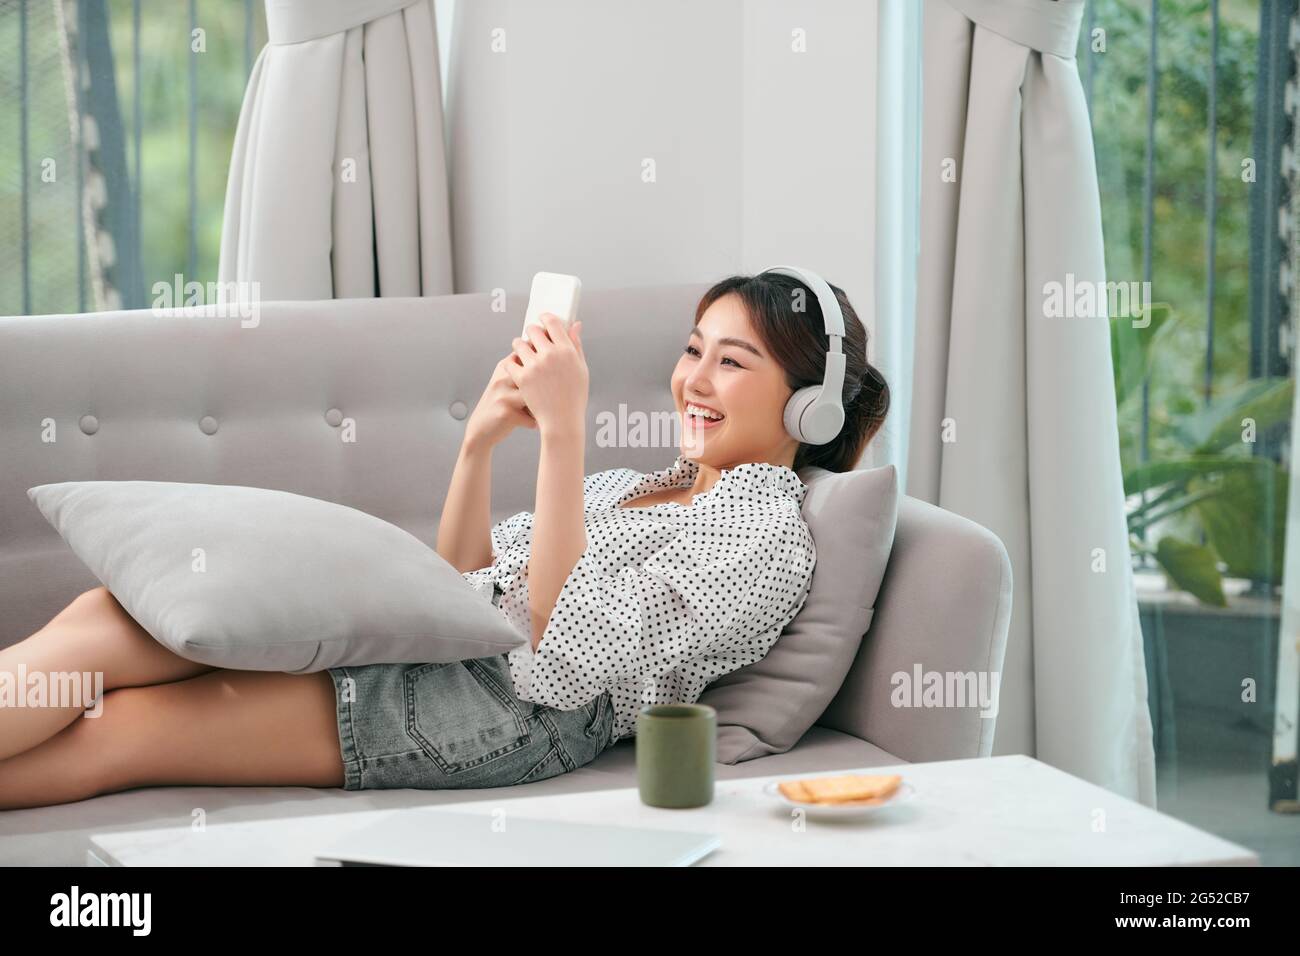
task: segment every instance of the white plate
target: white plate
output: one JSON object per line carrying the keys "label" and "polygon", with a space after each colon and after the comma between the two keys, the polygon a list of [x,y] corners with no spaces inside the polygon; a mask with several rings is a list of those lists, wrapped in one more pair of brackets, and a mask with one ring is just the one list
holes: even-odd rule
{"label": "white plate", "polygon": [[765,785],[762,792],[781,805],[788,808],[798,808],[806,810],[809,816],[828,817],[853,817],[871,813],[908,801],[914,797],[915,789],[908,781],[903,780],[895,791],[884,801],[877,803],[844,804],[807,803],[789,799],[778,788],[779,781],[772,781]]}

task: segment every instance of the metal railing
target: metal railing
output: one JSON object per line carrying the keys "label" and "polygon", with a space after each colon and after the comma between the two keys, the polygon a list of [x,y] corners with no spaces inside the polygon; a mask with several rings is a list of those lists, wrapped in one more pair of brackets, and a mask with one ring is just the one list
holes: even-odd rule
{"label": "metal railing", "polygon": [[[40,304],[43,311],[82,311],[109,308],[140,308],[148,304],[142,237],[142,199],[145,193],[143,70],[144,59],[141,0],[0,0],[0,36],[12,36],[12,46],[0,56],[0,63],[11,62],[13,96],[0,95],[0,125],[11,131],[18,144],[16,163],[17,181],[5,184],[16,192],[17,220],[0,233],[0,270],[12,267],[17,276],[13,294],[0,303],[0,313],[32,314],[38,307],[33,290],[34,240],[50,231],[51,222],[33,222],[33,193],[40,185],[30,136],[34,120],[54,126],[53,117],[34,115],[33,89],[60,84],[66,87],[67,134],[52,161],[66,160],[73,170],[75,198],[67,227],[70,243],[76,246],[76,274],[67,278],[69,293],[64,301]],[[199,143],[200,54],[190,45],[185,83],[187,143],[186,184],[188,217],[186,267],[189,276],[198,275]],[[243,81],[253,67],[256,35],[264,30],[260,5],[243,0]],[[184,18],[190,38],[200,26],[197,0],[188,0],[187,5],[153,6],[149,14]],[[124,121],[117,80],[129,63],[131,85],[129,129]],[[130,16],[129,49],[115,49],[113,16],[124,21]],[[39,51],[40,72],[33,73],[32,51]]]}
{"label": "metal railing", "polygon": [[[1296,0],[1269,1],[1259,7],[1258,61],[1250,150],[1257,177],[1249,191],[1249,378],[1285,377],[1291,374],[1293,284],[1288,266],[1291,178],[1288,140],[1293,136],[1295,107],[1300,100],[1294,89]],[[1156,209],[1161,161],[1156,122],[1162,108],[1162,40],[1187,24],[1170,13],[1206,17],[1197,29],[1209,29],[1204,63],[1177,63],[1184,70],[1204,70],[1205,89],[1203,222],[1204,326],[1200,402],[1207,407],[1216,396],[1216,344],[1222,331],[1216,309],[1220,275],[1219,253],[1221,197],[1219,144],[1221,68],[1221,0],[1208,0],[1202,12],[1155,0],[1087,0],[1079,46],[1079,71],[1090,115],[1096,121],[1094,97],[1107,67],[1106,54],[1094,50],[1094,31],[1106,32],[1122,6],[1135,14],[1145,9],[1145,38],[1129,38],[1130,62],[1140,41],[1145,50],[1145,132],[1141,171],[1141,278],[1161,301],[1161,273],[1187,264],[1156,261]],[[1141,383],[1140,420],[1127,426],[1135,438],[1137,465],[1150,462],[1152,439],[1151,380],[1147,376]],[[1285,436],[1276,429],[1262,432],[1250,448],[1252,454],[1283,462],[1288,452]],[[1149,556],[1140,556],[1138,566],[1155,567]],[[1114,243],[1124,238],[1107,236],[1108,260]],[[1143,511],[1150,502],[1143,491],[1137,510]],[[1147,525],[1141,524],[1138,535],[1146,542]]]}
{"label": "metal railing", "polygon": [[[1287,87],[1295,72],[1294,55],[1296,0],[1271,0],[1260,7],[1259,64],[1252,154],[1258,166],[1260,189],[1252,190],[1251,235],[1251,375],[1289,375],[1292,350],[1289,319],[1292,285],[1286,266],[1288,250],[1283,230],[1289,202],[1284,153],[1293,123],[1295,92]],[[1207,72],[1205,210],[1206,332],[1202,399],[1208,403],[1213,396],[1215,340],[1216,242],[1218,141],[1216,135],[1218,114],[1220,1],[1209,0],[1210,48],[1204,68]],[[1142,262],[1143,281],[1154,282],[1154,201],[1157,161],[1155,125],[1160,103],[1160,0],[1148,0],[1146,146],[1143,188]],[[1080,49],[1082,83],[1090,111],[1101,58],[1088,42],[1098,25],[1097,8],[1106,0],[1087,0]],[[1144,460],[1149,451],[1149,432],[1144,429],[1142,445]]]}

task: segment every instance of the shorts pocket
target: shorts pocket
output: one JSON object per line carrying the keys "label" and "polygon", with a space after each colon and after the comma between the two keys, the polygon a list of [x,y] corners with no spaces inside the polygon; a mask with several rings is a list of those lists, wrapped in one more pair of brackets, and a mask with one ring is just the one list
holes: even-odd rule
{"label": "shorts pocket", "polygon": [[527,746],[532,742],[532,735],[514,699],[476,659],[453,663],[431,664],[411,669],[405,675],[407,733],[446,774],[453,774],[475,768]]}
{"label": "shorts pocket", "polygon": [[590,719],[584,727],[584,734],[590,738],[599,736],[606,731],[606,719],[610,706],[609,692],[603,692],[587,705],[590,711]]}

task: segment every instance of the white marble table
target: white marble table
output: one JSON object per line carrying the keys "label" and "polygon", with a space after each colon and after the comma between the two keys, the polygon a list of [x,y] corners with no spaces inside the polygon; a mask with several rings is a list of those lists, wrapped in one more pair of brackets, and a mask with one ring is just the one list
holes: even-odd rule
{"label": "white marble table", "polygon": [[[450,809],[488,814],[504,813],[585,823],[601,822],[717,833],[722,845],[698,865],[1258,865],[1257,854],[1020,754],[996,757],[825,772],[900,773],[917,790],[911,800],[858,819],[802,819],[760,792],[769,781],[806,776],[801,774],[718,781],[712,805],[685,811],[643,806],[634,788],[442,804],[420,812]],[[182,827],[94,834],[87,851],[89,865],[221,866],[226,865],[313,865],[315,849],[394,810],[381,810],[212,825],[200,831]]]}

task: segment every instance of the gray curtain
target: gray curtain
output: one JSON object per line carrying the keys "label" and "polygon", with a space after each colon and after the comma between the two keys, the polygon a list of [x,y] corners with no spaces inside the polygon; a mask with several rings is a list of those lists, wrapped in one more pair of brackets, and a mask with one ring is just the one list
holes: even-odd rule
{"label": "gray curtain", "polygon": [[1022,752],[1125,796],[1155,806],[1154,763],[1142,642],[1125,522],[1108,321],[1104,308],[1091,318],[1049,318],[1044,294],[1049,283],[1105,282],[1099,191],[1088,115],[1075,57],[1083,0],[925,0],[920,242],[916,348],[907,492],[984,524],[1003,539],[1014,567],[1014,608],[1000,695],[994,753]]}
{"label": "gray curtain", "polygon": [[436,295],[453,292],[448,193],[439,61],[433,0],[265,0],[269,41],[256,60],[241,110],[232,156],[225,204],[219,270],[220,282],[257,281],[262,300]]}

